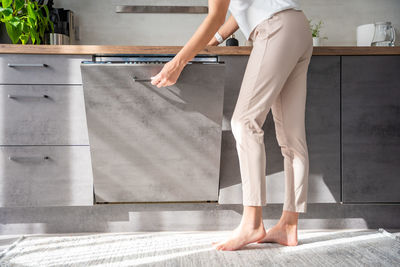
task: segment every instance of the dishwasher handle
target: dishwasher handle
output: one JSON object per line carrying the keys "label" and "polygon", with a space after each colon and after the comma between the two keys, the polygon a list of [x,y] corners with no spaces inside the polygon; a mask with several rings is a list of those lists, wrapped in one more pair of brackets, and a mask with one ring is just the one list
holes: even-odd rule
{"label": "dishwasher handle", "polygon": [[136,82],[150,82],[153,80],[151,79],[140,79],[135,76],[134,75],[133,80]]}

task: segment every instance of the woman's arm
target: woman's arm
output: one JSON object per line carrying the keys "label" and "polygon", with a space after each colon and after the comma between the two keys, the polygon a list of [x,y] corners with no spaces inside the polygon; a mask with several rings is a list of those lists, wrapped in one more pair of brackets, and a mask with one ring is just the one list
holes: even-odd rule
{"label": "woman's arm", "polygon": [[185,64],[189,61],[201,51],[207,44],[210,39],[214,36],[217,31],[225,21],[225,19],[229,4],[230,0],[209,0],[209,13],[205,19],[191,38],[184,47],[180,50],[176,56],[177,60],[178,60]]}
{"label": "woman's arm", "polygon": [[[223,26],[219,28],[218,32],[222,37],[224,40],[238,30],[239,27],[236,21],[233,16],[232,14],[228,19],[223,25]],[[215,37],[213,37],[209,42],[207,45],[214,46],[219,45],[219,44]]]}
{"label": "woman's arm", "polygon": [[187,43],[185,45],[176,55],[172,60],[165,64],[160,73],[153,77],[151,83],[159,87],[171,85],[175,83],[185,65],[204,48],[224,22],[229,5],[230,0],[209,0],[208,5],[209,11],[207,16]]}

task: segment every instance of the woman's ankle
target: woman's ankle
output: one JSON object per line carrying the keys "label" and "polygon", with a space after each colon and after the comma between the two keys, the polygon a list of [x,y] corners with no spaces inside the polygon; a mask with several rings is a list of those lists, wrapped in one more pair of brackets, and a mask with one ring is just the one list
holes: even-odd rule
{"label": "woman's ankle", "polygon": [[245,227],[247,228],[245,229],[256,229],[261,227],[265,227],[263,226],[262,211],[262,207],[260,206],[244,206],[244,208],[241,223],[240,221],[240,226]]}
{"label": "woman's ankle", "polygon": [[282,215],[278,223],[279,225],[290,226],[297,226],[298,224],[298,219],[299,213],[290,211],[283,211]]}
{"label": "woman's ankle", "polygon": [[253,229],[264,228],[263,221],[255,221],[247,220],[247,219],[245,220],[240,222],[240,227],[246,229]]}

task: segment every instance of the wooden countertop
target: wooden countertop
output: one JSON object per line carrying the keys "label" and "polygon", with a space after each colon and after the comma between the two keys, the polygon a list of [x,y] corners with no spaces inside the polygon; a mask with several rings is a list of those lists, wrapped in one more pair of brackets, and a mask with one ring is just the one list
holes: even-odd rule
{"label": "wooden countertop", "polygon": [[[99,45],[24,45],[0,44],[0,54],[76,54],[84,55],[101,54],[174,54],[178,53],[182,46],[121,46]],[[313,55],[400,55],[400,46],[390,47],[368,47],[346,46],[320,46],[313,49]],[[249,55],[253,47],[249,46],[230,47],[224,46],[208,46],[198,53],[200,54],[233,55]]]}

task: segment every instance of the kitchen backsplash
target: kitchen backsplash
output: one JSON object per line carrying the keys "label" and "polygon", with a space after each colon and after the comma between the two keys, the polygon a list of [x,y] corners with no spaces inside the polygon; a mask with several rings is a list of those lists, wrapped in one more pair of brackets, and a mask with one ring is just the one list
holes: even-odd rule
{"label": "kitchen backsplash", "polygon": [[[194,5],[207,6],[207,0],[124,0],[55,0],[55,7],[62,7],[74,11],[76,20],[79,27],[79,39],[75,44],[124,45],[183,45],[192,35],[207,14],[152,14],[116,13],[114,8],[118,5]],[[396,45],[400,45],[400,0],[299,0],[306,16],[314,22],[321,20],[324,22],[321,32],[321,37],[325,36],[329,38],[323,41],[323,45],[343,46],[356,45],[356,29],[358,25],[380,21],[391,21],[396,30]],[[239,29],[235,35],[241,45],[245,45],[245,38]],[[5,42],[6,38],[2,37],[0,41]],[[228,11],[227,17],[230,15]]]}

